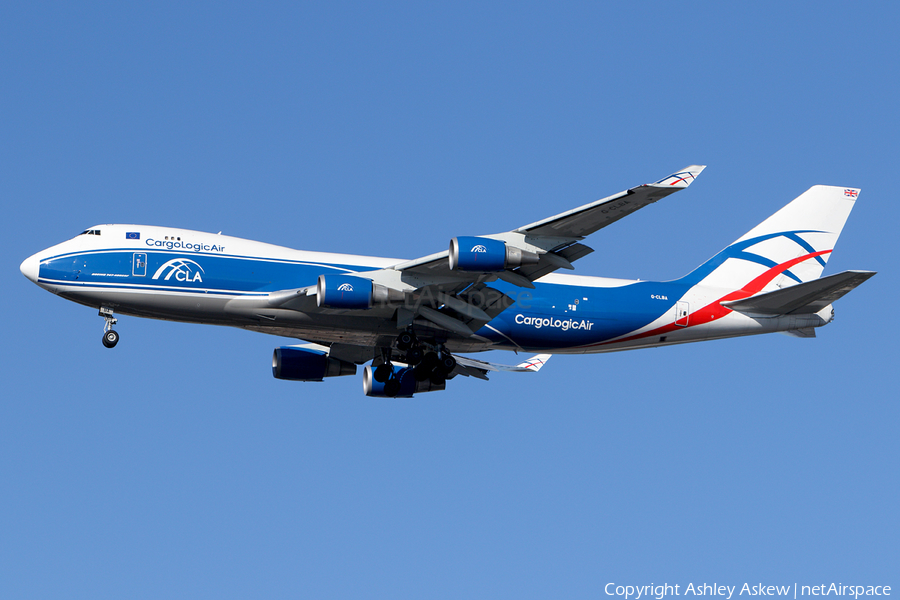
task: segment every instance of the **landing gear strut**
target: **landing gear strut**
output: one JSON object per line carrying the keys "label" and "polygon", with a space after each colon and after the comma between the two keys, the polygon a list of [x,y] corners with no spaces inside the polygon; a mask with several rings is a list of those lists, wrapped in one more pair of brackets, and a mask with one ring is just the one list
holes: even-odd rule
{"label": "landing gear strut", "polygon": [[424,350],[415,335],[411,328],[405,331],[400,333],[397,338],[396,343],[398,350],[405,353],[405,362],[410,366],[416,366],[422,361],[424,354]]}
{"label": "landing gear strut", "polygon": [[117,319],[113,315],[113,310],[102,306],[99,311],[99,316],[103,316],[105,320],[104,331],[102,341],[104,347],[109,348],[115,347],[119,340],[119,334],[111,328],[117,323]]}
{"label": "landing gear strut", "polygon": [[[408,346],[405,339],[401,339],[402,334],[398,338],[398,349],[403,341],[406,351],[406,362],[413,368],[413,376],[418,381],[424,381],[429,379],[435,384],[442,384],[454,369],[456,365],[456,360],[442,344],[436,347],[429,345],[422,344],[413,336]],[[403,332],[407,335],[411,335],[411,332]]]}
{"label": "landing gear strut", "polygon": [[424,381],[430,379],[433,384],[442,384],[456,367],[456,360],[445,348],[441,347],[439,352],[427,352],[420,363],[414,368],[413,375],[417,381]]}
{"label": "landing gear strut", "polygon": [[416,344],[416,339],[412,331],[408,330],[399,334],[396,341],[397,347],[400,351],[405,351],[407,350]]}
{"label": "landing gear strut", "polygon": [[393,376],[393,368],[391,362],[391,348],[381,348],[382,360],[381,364],[375,367],[373,374],[374,380],[381,383],[387,382]]}
{"label": "landing gear strut", "polygon": [[373,375],[375,381],[383,383],[387,381],[392,375],[392,366],[388,363],[383,364],[375,368]]}
{"label": "landing gear strut", "polygon": [[393,366],[391,362],[391,348],[382,348],[382,363],[374,368],[373,377],[376,381],[384,384],[384,392],[387,397],[394,397],[399,393],[401,386],[400,380],[394,372]]}
{"label": "landing gear strut", "polygon": [[391,397],[395,397],[400,391],[401,387],[401,383],[399,378],[395,375],[384,384],[384,392],[386,396]]}
{"label": "landing gear strut", "polygon": [[[397,334],[395,346],[401,354],[399,360],[406,363],[409,367],[399,370],[399,375],[412,376],[419,382],[429,381],[440,389],[456,367],[456,360],[441,342],[430,339],[426,341],[419,340],[410,328]],[[381,350],[381,359],[373,362],[372,378],[383,385],[384,396],[395,398],[402,388],[400,378],[392,363],[394,349],[385,346]]]}

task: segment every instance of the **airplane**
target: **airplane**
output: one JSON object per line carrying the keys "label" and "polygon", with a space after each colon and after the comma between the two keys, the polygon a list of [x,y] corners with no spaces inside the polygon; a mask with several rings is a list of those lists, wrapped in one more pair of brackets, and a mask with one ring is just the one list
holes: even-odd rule
{"label": "airplane", "polygon": [[[61,297],[97,309],[105,321],[102,343],[110,349],[119,342],[116,314],[184,322],[224,325],[302,340],[306,343],[275,348],[272,360],[273,376],[282,380],[313,381],[355,374],[362,364],[364,394],[375,397],[411,397],[416,393],[444,390],[447,381],[459,375],[485,379],[491,371],[538,372],[552,354],[600,353],[775,332],[808,339],[834,318],[832,303],[876,273],[854,270],[820,277],[860,190],[817,184],[686,276],[663,282],[601,278],[555,273],[594,251],[582,242],[585,237],[677,191],[687,188],[706,166],[693,165],[660,179],[500,234],[452,237],[446,250],[412,260],[303,251],[222,235],[165,227],[137,225],[95,225],[71,239],[30,256],[19,267],[28,280]],[[538,354],[516,365],[501,365],[461,355],[497,349]]]}

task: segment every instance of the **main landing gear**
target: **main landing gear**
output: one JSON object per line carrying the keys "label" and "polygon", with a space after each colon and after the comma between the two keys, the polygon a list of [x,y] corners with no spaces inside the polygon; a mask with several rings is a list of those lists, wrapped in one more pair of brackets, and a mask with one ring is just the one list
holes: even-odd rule
{"label": "main landing gear", "polygon": [[[396,345],[397,349],[405,353],[403,360],[412,370],[412,374],[416,381],[422,382],[430,379],[433,384],[443,384],[456,366],[456,360],[443,345],[426,344],[419,341],[410,329],[397,335]],[[391,362],[391,348],[382,348],[382,363],[374,369],[373,376],[375,380],[384,384],[384,394],[392,398],[400,392],[401,382]]]}
{"label": "main landing gear", "polygon": [[115,347],[119,340],[119,334],[111,328],[117,323],[117,319],[113,315],[113,310],[102,306],[99,311],[99,315],[105,318],[104,331],[102,341],[104,347],[109,348]]}

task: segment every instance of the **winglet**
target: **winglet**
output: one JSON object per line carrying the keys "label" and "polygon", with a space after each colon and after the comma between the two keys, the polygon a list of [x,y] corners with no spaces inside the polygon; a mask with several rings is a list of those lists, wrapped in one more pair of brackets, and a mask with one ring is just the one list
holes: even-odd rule
{"label": "winglet", "polygon": [[685,188],[707,167],[704,165],[691,165],[651,185],[659,187],[668,187]]}
{"label": "winglet", "polygon": [[539,371],[552,355],[548,354],[539,354],[520,364],[516,365],[516,368],[535,372]]}

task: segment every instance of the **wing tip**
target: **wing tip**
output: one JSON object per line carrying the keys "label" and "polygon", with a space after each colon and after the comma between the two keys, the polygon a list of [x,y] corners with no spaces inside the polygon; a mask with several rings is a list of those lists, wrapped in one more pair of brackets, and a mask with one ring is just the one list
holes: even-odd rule
{"label": "wing tip", "polygon": [[539,371],[544,366],[551,356],[550,354],[538,354],[523,362],[517,365],[516,368],[522,369],[534,372]]}
{"label": "wing tip", "polygon": [[706,165],[690,165],[656,182],[651,185],[662,187],[668,187],[685,188],[689,186],[692,182],[706,167]]}

